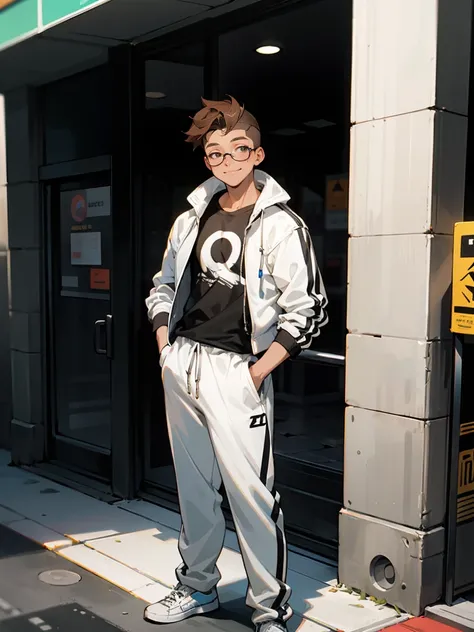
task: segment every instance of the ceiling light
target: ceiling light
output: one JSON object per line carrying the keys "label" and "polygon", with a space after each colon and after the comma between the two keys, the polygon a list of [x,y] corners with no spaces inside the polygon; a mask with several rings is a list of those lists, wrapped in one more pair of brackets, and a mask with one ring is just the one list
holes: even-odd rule
{"label": "ceiling light", "polygon": [[271,45],[262,45],[256,49],[256,52],[263,55],[272,55],[280,52],[281,48],[279,46]]}
{"label": "ceiling light", "polygon": [[154,91],[150,91],[146,92],[146,97],[150,99],[161,99],[167,96],[166,95],[166,94],[162,92]]}

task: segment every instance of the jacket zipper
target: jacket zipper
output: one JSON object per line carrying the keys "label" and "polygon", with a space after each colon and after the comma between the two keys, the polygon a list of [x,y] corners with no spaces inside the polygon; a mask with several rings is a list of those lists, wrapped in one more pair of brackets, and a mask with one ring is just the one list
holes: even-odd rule
{"label": "jacket zipper", "polygon": [[[244,291],[243,312],[244,329],[246,334],[250,336],[251,340],[252,352],[254,347],[252,346],[253,338],[254,331],[253,320],[250,308],[250,302],[248,299],[248,292],[247,273],[248,273],[246,257],[247,233],[251,226],[256,220],[256,216],[252,221],[246,228],[244,233],[243,254],[242,259],[244,263],[246,276],[245,281]],[[251,329],[249,333],[246,313],[247,301],[248,301],[248,304],[251,323]],[[242,277],[242,262],[241,265],[241,272],[240,276]]]}

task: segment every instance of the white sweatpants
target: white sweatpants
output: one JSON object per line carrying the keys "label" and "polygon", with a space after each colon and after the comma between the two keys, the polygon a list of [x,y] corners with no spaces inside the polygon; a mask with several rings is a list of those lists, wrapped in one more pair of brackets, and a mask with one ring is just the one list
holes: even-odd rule
{"label": "white sweatpants", "polygon": [[293,613],[287,602],[292,591],[286,583],[287,552],[282,511],[279,506],[279,494],[274,490],[273,437],[273,387],[270,375],[257,393],[249,372],[249,362],[253,357],[220,350],[178,337],[163,359],[162,375],[165,395],[168,429],[175,467],[182,522],[179,549],[183,562],[176,571],[178,580],[183,584],[205,593],[215,587],[221,576],[216,565],[223,546],[225,526],[219,489],[223,481],[230,506],[249,583],[246,604],[254,609],[253,622],[258,623],[280,617],[287,620]]}

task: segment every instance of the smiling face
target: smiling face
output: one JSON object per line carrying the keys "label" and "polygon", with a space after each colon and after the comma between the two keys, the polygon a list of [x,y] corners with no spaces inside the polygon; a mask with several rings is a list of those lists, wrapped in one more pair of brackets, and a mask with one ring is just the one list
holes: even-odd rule
{"label": "smiling face", "polygon": [[260,132],[255,128],[241,129],[237,126],[227,134],[225,130],[216,130],[208,133],[204,142],[205,160],[206,166],[212,171],[213,175],[229,187],[237,187],[252,173],[254,168],[262,162],[265,156],[263,149],[259,146],[260,140]]}

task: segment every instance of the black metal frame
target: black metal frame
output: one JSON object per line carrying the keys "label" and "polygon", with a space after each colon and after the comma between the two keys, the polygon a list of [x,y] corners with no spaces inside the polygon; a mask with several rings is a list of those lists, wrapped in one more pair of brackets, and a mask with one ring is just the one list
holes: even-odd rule
{"label": "black metal frame", "polygon": [[[472,571],[466,573],[466,568],[472,569],[470,550],[466,550],[466,555],[460,555],[461,547],[468,547],[467,542],[472,535],[474,520],[471,492],[461,488],[465,487],[467,475],[472,480],[472,473],[466,465],[461,469],[460,455],[471,451],[474,445],[471,427],[472,412],[474,408],[474,394],[471,387],[474,370],[474,335],[453,333],[453,367],[449,442],[449,446],[446,525],[445,534],[446,549],[445,560],[444,594],[446,605],[452,605],[456,599],[472,591],[474,587],[474,577]],[[466,537],[466,529],[470,530]]]}
{"label": "black metal frame", "polygon": [[115,333],[114,349],[112,405],[112,416],[114,427],[112,448],[113,468],[113,492],[125,498],[134,498],[141,480],[141,437],[138,424],[134,423],[139,407],[138,358],[138,341],[140,326],[140,315],[143,308],[143,298],[140,294],[141,213],[136,210],[141,208],[141,168],[139,147],[142,136],[140,127],[142,120],[141,112],[145,97],[144,64],[139,62],[137,48],[125,45],[110,49],[109,60],[115,104],[114,113],[112,159],[112,195],[114,214],[114,246],[113,279],[115,290],[112,295],[112,309]]}
{"label": "black metal frame", "polygon": [[462,378],[463,336],[453,334],[454,368],[452,390],[451,417],[448,468],[449,475],[448,480],[448,495],[446,529],[445,584],[445,602],[450,606],[454,603],[455,595],[456,541],[457,523],[457,500],[458,478],[458,461],[460,441]]}
{"label": "black metal frame", "polygon": [[[80,454],[88,455],[87,473],[101,480],[100,472],[107,471],[113,493],[122,498],[133,498],[140,484],[139,466],[140,460],[140,434],[137,425],[133,423],[138,395],[137,372],[137,346],[134,342],[138,336],[139,324],[138,310],[142,307],[142,297],[137,296],[140,284],[136,282],[139,273],[140,233],[140,213],[133,213],[133,208],[140,208],[141,172],[137,148],[140,138],[140,108],[143,104],[141,97],[144,93],[143,64],[137,61],[137,48],[127,45],[112,48],[109,54],[109,65],[114,102],[112,112],[113,143],[110,156],[99,156],[40,168],[39,175],[42,182],[44,265],[46,282],[42,292],[45,318],[43,349],[50,349],[52,344],[54,310],[51,292],[54,260],[51,240],[54,233],[50,215],[51,201],[45,199],[48,183],[55,182],[106,170],[110,172],[113,210],[113,251],[111,309],[114,320],[114,360],[111,365],[112,377],[112,442],[110,452],[92,446],[88,449],[78,442],[65,438],[58,442],[47,432],[46,447],[46,458],[53,462],[58,461],[64,463],[81,459]],[[44,375],[48,375],[45,393],[45,419],[55,419],[54,368],[52,355],[45,354]],[[74,472],[72,467],[69,477],[74,478]],[[81,468],[76,468],[77,475],[81,474]]]}
{"label": "black metal frame", "polygon": [[[54,348],[54,324],[55,320],[54,297],[54,269],[56,258],[54,245],[57,226],[54,221],[53,206],[59,202],[52,197],[60,183],[75,178],[83,178],[91,175],[110,171],[110,156],[100,156],[90,159],[80,160],[39,168],[41,215],[41,241],[43,246],[41,306],[42,320],[42,348],[50,350]],[[45,437],[45,458],[52,463],[78,464],[88,461],[87,473],[99,481],[105,481],[110,475],[110,452],[94,446],[87,447],[80,442],[68,437],[56,437],[54,432],[47,422]],[[43,401],[44,419],[49,420],[50,425],[56,418],[55,369],[53,353],[43,353]],[[72,471],[81,472],[81,465],[70,465]]]}
{"label": "black metal frame", "polygon": [[[113,143],[110,156],[98,156],[86,159],[41,167],[39,173],[43,203],[44,284],[42,295],[46,321],[43,328],[43,349],[52,349],[54,319],[53,297],[49,290],[52,286],[54,270],[52,239],[54,232],[50,214],[51,200],[46,200],[46,192],[52,183],[103,171],[110,171],[113,212],[113,251],[111,309],[114,320],[114,360],[111,365],[112,379],[112,443],[110,452],[92,446],[88,448],[72,439],[63,438],[58,442],[48,432],[46,436],[46,457],[50,462],[67,463],[84,460],[83,456],[87,456],[87,473],[102,481],[101,472],[107,472],[113,493],[122,498],[133,498],[140,484],[137,466],[140,462],[139,431],[134,423],[138,388],[136,381],[137,348],[134,342],[138,335],[138,306],[142,307],[142,297],[138,297],[139,285],[135,282],[139,265],[140,213],[133,213],[132,209],[140,207],[140,176],[139,153],[135,150],[140,138],[140,95],[144,95],[143,64],[136,61],[136,48],[126,45],[110,49],[109,66],[114,97],[113,120]],[[54,362],[52,354],[44,354],[44,375],[48,377],[45,386],[45,419],[55,419]],[[67,475],[74,479],[74,467]],[[76,474],[81,475],[81,468],[76,468]]]}

